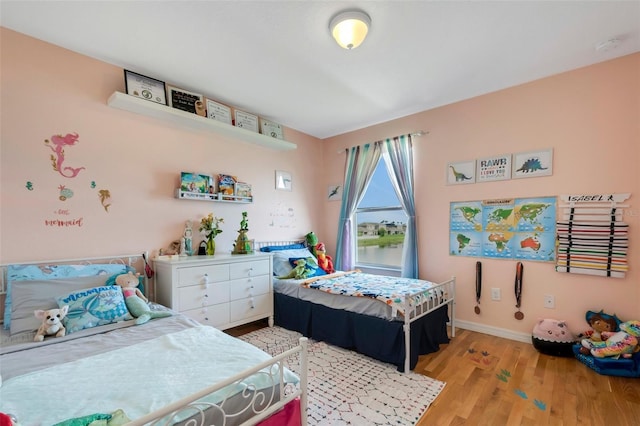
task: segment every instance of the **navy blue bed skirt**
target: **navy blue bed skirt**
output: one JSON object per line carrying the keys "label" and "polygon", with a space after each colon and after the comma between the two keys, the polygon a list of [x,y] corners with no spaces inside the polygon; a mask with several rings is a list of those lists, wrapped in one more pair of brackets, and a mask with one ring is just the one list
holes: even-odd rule
{"label": "navy blue bed skirt", "polygon": [[[298,332],[309,338],[353,350],[381,361],[396,365],[399,371],[404,371],[405,352],[403,322],[393,321],[328,307],[281,294],[274,293],[274,316],[275,324],[284,328]],[[440,344],[450,343],[447,331],[448,311],[447,306],[444,306],[411,323],[411,347],[410,368],[414,369],[420,355],[438,351]]]}

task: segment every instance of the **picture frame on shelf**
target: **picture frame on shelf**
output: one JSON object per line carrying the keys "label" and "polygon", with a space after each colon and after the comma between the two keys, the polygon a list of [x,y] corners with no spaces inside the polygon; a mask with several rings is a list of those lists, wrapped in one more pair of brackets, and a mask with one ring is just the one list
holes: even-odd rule
{"label": "picture frame on shelf", "polygon": [[250,131],[258,133],[258,116],[250,113],[239,110],[235,110],[235,127],[243,128]]}
{"label": "picture frame on shelf", "polygon": [[192,92],[172,86],[167,86],[168,100],[168,106],[177,109],[195,114],[206,118],[206,107],[204,101],[204,95]]}
{"label": "picture frame on shelf", "polygon": [[260,133],[264,135],[272,137],[277,139],[284,140],[283,131],[282,125],[268,120],[261,117],[260,122]]}
{"label": "picture frame on shelf", "polygon": [[252,185],[244,182],[236,182],[235,185],[235,194],[233,194],[237,197],[250,198],[252,197]]}
{"label": "picture frame on shelf", "polygon": [[226,174],[218,174],[217,179],[219,199],[226,200],[232,200],[235,193],[235,185],[237,181],[237,177],[232,175]]}
{"label": "picture frame on shelf", "polygon": [[195,193],[200,193],[202,194],[209,193],[210,188],[213,184],[212,176],[203,174],[188,172],[181,172],[180,191],[184,192]]}
{"label": "picture frame on shelf", "polygon": [[212,119],[232,126],[232,121],[231,108],[208,98],[206,98],[206,104],[207,118]]}
{"label": "picture frame on shelf", "polygon": [[277,190],[292,191],[292,177],[290,173],[285,171],[275,170],[275,189]]}
{"label": "picture frame on shelf", "polygon": [[474,183],[476,182],[476,163],[474,159],[470,161],[452,162],[448,163],[446,172],[447,176],[447,185],[454,185]]}
{"label": "picture frame on shelf", "polygon": [[476,182],[486,182],[508,180],[511,178],[511,154],[506,154],[504,155],[499,155],[481,158],[476,160]]}
{"label": "picture frame on shelf", "polygon": [[166,85],[164,81],[159,80],[139,74],[124,68],[125,88],[126,94],[141,98],[146,100],[164,105],[167,105],[166,92]]}
{"label": "picture frame on shelf", "polygon": [[514,179],[544,176],[549,176],[553,174],[553,149],[544,149],[546,150],[532,151],[513,154],[513,159],[512,163],[513,167],[512,176]]}

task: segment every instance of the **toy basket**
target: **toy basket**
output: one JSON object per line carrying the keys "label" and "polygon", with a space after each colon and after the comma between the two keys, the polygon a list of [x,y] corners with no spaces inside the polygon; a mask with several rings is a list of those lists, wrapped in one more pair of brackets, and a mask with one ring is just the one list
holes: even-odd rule
{"label": "toy basket", "polygon": [[606,375],[639,378],[640,376],[640,352],[636,352],[632,357],[627,359],[625,358],[616,359],[608,358],[598,358],[580,353],[581,344],[577,344],[573,346],[573,352],[578,360],[600,374]]}

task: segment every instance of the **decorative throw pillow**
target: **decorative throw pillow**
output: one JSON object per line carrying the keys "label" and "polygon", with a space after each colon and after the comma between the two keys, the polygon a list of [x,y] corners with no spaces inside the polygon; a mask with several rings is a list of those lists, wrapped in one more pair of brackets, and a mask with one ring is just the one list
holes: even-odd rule
{"label": "decorative throw pillow", "polygon": [[[314,257],[308,249],[304,248],[305,249],[294,249],[282,250],[273,252],[273,268],[274,276],[283,276],[287,275],[291,272],[293,268],[289,262],[289,258],[301,258]],[[317,264],[317,260],[315,263]]]}
{"label": "decorative throw pillow", "polygon": [[277,246],[265,246],[260,248],[260,251],[265,252],[272,252],[285,250],[300,249],[304,249],[307,247],[302,243],[293,243],[293,244]]}
{"label": "decorative throw pillow", "polygon": [[313,257],[293,257],[289,259],[289,263],[293,269],[296,265],[296,261],[303,258],[306,262],[305,266],[306,276],[308,278],[326,275],[325,271],[319,267],[315,258]]}
{"label": "decorative throw pillow", "polygon": [[104,286],[73,292],[56,298],[59,308],[68,304],[69,310],[67,316],[63,319],[67,334],[84,329],[121,321],[133,319],[125,304],[121,288],[117,286]]}

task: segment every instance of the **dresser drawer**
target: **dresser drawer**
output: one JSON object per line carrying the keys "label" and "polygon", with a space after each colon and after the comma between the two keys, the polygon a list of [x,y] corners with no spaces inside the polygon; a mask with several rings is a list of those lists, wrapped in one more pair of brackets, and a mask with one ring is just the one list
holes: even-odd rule
{"label": "dresser drawer", "polygon": [[202,324],[217,327],[223,326],[229,322],[229,306],[228,302],[223,304],[189,310],[181,312],[183,314],[197,321]]}
{"label": "dresser drawer", "polygon": [[217,283],[206,286],[201,285],[197,285],[186,287],[182,287],[178,289],[178,305],[177,310],[181,311],[204,307],[220,303],[224,303],[229,301],[229,282]]}
{"label": "dresser drawer", "polygon": [[270,292],[270,280],[268,275],[263,275],[254,277],[241,279],[230,281],[230,300],[235,300],[263,294]]}
{"label": "dresser drawer", "polygon": [[244,299],[237,300],[229,302],[230,308],[230,322],[232,323],[256,316],[267,316],[272,314],[272,307],[273,297],[271,293],[261,295]]}
{"label": "dresser drawer", "polygon": [[178,281],[177,286],[180,287],[195,285],[203,285],[207,283],[211,283],[229,280],[229,264],[221,264],[219,265],[212,265],[184,268],[178,269]]}
{"label": "dresser drawer", "polygon": [[230,264],[230,279],[236,279],[254,276],[263,275],[268,275],[270,271],[269,264],[270,260],[266,259],[259,260],[244,262],[239,262]]}

